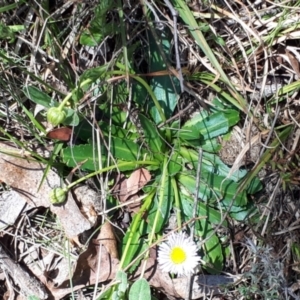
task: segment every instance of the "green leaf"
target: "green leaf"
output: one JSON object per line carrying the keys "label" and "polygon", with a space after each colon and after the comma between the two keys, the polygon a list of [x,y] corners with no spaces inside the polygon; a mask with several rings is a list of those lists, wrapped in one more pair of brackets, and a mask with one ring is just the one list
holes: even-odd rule
{"label": "green leaf", "polygon": [[129,292],[129,300],[151,300],[151,293],[150,286],[146,279],[142,278],[134,282]]}
{"label": "green leaf", "polygon": [[[70,147],[65,148],[62,153],[63,161],[70,167],[74,167],[83,162],[85,162],[81,167],[82,169],[91,170],[95,171],[99,169],[99,157],[96,145],[86,144],[85,145],[81,145]],[[131,141],[118,138],[114,138],[111,142],[110,152],[114,159],[119,159],[125,161],[133,162],[137,160],[144,155],[139,146],[135,143]],[[101,163],[102,167],[107,167],[107,162],[108,154],[107,150],[102,143],[100,151],[101,159]],[[131,170],[135,168],[134,163],[132,165],[120,168],[120,170]],[[111,160],[110,160],[111,164],[115,163]]]}
{"label": "green leaf", "polygon": [[195,142],[198,143],[200,146],[201,142],[201,139],[203,142],[203,136],[201,136],[201,135],[198,128],[195,126],[191,127],[187,127],[185,126],[179,130],[179,138],[182,138],[180,139],[185,140],[194,145],[196,146],[198,145],[193,143]]}
{"label": "green leaf", "polygon": [[[209,139],[213,139],[211,138],[217,137],[226,133],[229,131],[229,126],[236,123],[239,119],[238,112],[231,110],[231,112],[227,114],[221,112],[217,112],[210,115],[202,119],[201,115],[199,119],[199,123],[194,121],[184,125],[182,128],[183,131],[188,131],[193,132],[198,131],[198,136],[194,136],[197,138],[200,135],[204,140]],[[179,136],[184,139],[180,130]]]}
{"label": "green leaf", "polygon": [[[230,169],[226,164],[224,164],[222,160],[215,154],[204,152],[203,151],[202,166],[202,170],[207,172],[214,173],[214,174],[226,177],[229,173]],[[192,166],[194,170],[197,170],[198,166],[198,152],[192,149],[184,148],[186,147],[181,147],[180,149],[180,153],[184,159],[184,163],[185,162]],[[236,182],[237,182],[243,178],[247,173],[248,172],[244,169],[240,169],[233,173],[228,179],[230,179]]]}
{"label": "green leaf", "polygon": [[267,162],[269,162],[272,156],[280,145],[288,138],[293,127],[291,126],[286,126],[288,127],[284,127],[282,131],[278,131],[276,134],[277,138],[270,144],[269,148],[265,150],[264,154],[261,157],[259,161],[251,171],[247,175],[243,180],[239,187],[240,188],[236,191],[242,191],[250,187],[250,191],[251,189],[251,184],[252,180],[256,178],[258,173],[263,167]]}
{"label": "green leaf", "polygon": [[145,152],[143,152],[139,145],[136,143],[132,141],[124,139],[118,138],[117,137],[111,140],[111,148],[110,150],[113,156],[114,157],[127,161],[134,161],[138,160],[144,156]]}
{"label": "green leaf", "polygon": [[182,0],[174,0],[173,4],[175,8],[178,12],[183,21],[186,25],[197,44],[208,58],[209,61],[216,70],[220,77],[231,90],[235,93],[235,97],[229,99],[234,106],[247,113],[248,104],[236,91],[234,86],[228,77],[225,73],[223,69],[215,55],[198,26],[197,20],[195,18],[186,1]]}
{"label": "green leaf", "polygon": [[160,182],[160,186],[158,188],[159,192],[160,191],[162,183],[162,179],[166,181],[164,186],[163,195],[164,200],[162,202],[160,207],[158,207],[159,195],[158,193],[154,198],[152,202],[152,206],[148,212],[147,222],[148,220],[147,232],[151,231],[157,214],[159,216],[158,217],[156,225],[154,231],[156,233],[162,230],[164,226],[168,221],[170,216],[170,210],[172,206],[174,199],[174,192],[172,188],[171,182],[171,178],[172,177],[168,176],[164,178],[161,178],[161,176],[156,177],[156,182]]}
{"label": "green leaf", "polygon": [[[140,237],[145,233],[144,229],[147,225],[144,219],[140,218],[140,217],[137,213],[133,218],[132,222],[130,226],[127,230],[122,242],[122,254],[123,254],[126,247],[126,245],[130,240],[130,244],[128,248],[128,251],[124,260],[123,265],[124,267],[128,266],[128,264],[132,262],[133,259],[137,257],[140,252],[141,254],[144,244],[144,240]],[[139,230],[135,230],[135,227],[139,228],[137,229]]]}
{"label": "green leaf", "polygon": [[30,295],[29,297],[28,295],[28,300],[40,300],[40,298],[36,296]]}
{"label": "green leaf", "polygon": [[196,229],[203,240],[207,237],[210,237],[205,243],[203,246],[205,254],[205,255],[202,259],[208,264],[201,267],[205,268],[209,273],[214,274],[218,274],[222,271],[224,262],[222,247],[219,239],[215,233],[213,233],[213,229],[209,223],[208,223],[204,220],[199,220],[199,222],[197,222]]}
{"label": "green leaf", "polygon": [[[88,144],[84,144],[86,145],[79,145],[65,148],[62,152],[62,155],[63,161],[66,165],[70,167],[74,167],[83,162],[85,162],[85,163],[81,165],[81,169],[86,170],[90,170],[94,171],[98,169],[99,169],[99,158],[97,150],[95,146]],[[105,148],[106,147],[101,147],[101,161],[103,167],[107,166],[107,152]]]}
{"label": "green leaf", "polygon": [[[222,214],[218,211],[204,203],[198,201],[197,206],[197,211],[196,215],[199,217],[205,217],[206,222],[208,222],[212,224],[219,225],[222,219]],[[194,199],[188,195],[186,195],[182,193],[180,193],[180,197],[182,209],[183,214],[184,214],[186,222],[190,220],[194,217],[193,215]],[[227,220],[224,220],[222,226],[227,227],[228,227],[228,223]]]}
{"label": "green leaf", "polygon": [[228,126],[231,127],[235,125],[239,122],[240,118],[239,116],[239,112],[235,110],[231,109],[225,109],[223,112],[225,116],[228,121]]}
{"label": "green leaf", "polygon": [[124,296],[127,290],[128,286],[127,274],[126,273],[122,271],[118,271],[116,275],[116,280],[120,282],[117,287],[117,288],[114,293],[117,298],[122,299]]}
{"label": "green leaf", "polygon": [[[210,173],[202,172],[200,186],[198,196],[202,201],[211,203],[216,203],[217,206],[221,199],[221,202],[224,206],[229,207],[233,205],[236,206],[243,206],[247,204],[247,198],[245,192],[239,194],[235,197],[236,191],[238,190],[239,184],[238,184],[231,180],[229,180],[222,176],[215,175]],[[196,181],[195,176],[183,174],[180,174],[178,177],[179,182],[181,183],[182,187],[188,191],[193,195],[195,194]],[[232,204],[232,198],[236,198]]]}
{"label": "green leaf", "polygon": [[86,80],[90,80],[91,83],[96,81],[96,80],[100,79],[104,76],[106,71],[107,71],[108,67],[107,65],[104,65],[90,69],[87,70],[81,75],[80,80],[81,83]]}
{"label": "green leaf", "polygon": [[8,26],[1,22],[0,23],[0,38],[1,40],[6,39],[10,41],[8,42],[14,42],[15,38],[15,32],[19,31],[24,29],[24,26],[22,25]]}
{"label": "green leaf", "polygon": [[162,160],[162,153],[164,152],[165,144],[161,137],[161,133],[159,133],[157,129],[152,122],[149,121],[146,117],[141,114],[139,114],[139,118],[141,125],[143,129],[144,139],[148,145],[149,147],[153,152],[154,156],[161,160]]}
{"label": "green leaf", "polygon": [[171,156],[170,160],[168,164],[168,172],[170,176],[175,176],[182,168],[183,163],[182,158],[179,154],[178,152],[173,152]]}
{"label": "green leaf", "polygon": [[63,122],[64,125],[68,126],[72,126],[76,127],[79,123],[80,120],[78,115],[76,111],[70,108],[65,108],[64,110],[66,111],[67,115],[64,121]]}
{"label": "green leaf", "polygon": [[[161,76],[153,76],[150,82],[150,85],[164,112],[165,118],[167,119],[171,117],[178,102],[180,90],[180,85],[179,81],[176,77],[168,75]],[[164,59],[168,59],[171,51],[171,44],[170,42],[173,36],[167,27],[166,30],[161,32],[160,40],[158,42],[149,32],[150,42],[149,40],[150,50],[150,72],[155,72],[167,69],[167,63]],[[162,121],[159,113],[156,107],[153,103],[150,103],[150,112],[153,119],[156,124]],[[158,44],[161,45],[161,48],[158,47]]]}
{"label": "green leaf", "polygon": [[198,113],[194,114],[193,117],[186,122],[185,121],[184,127],[188,128],[190,127],[197,126],[197,124],[201,124],[205,118],[207,118],[209,116],[208,111],[204,110]]}
{"label": "green leaf", "polygon": [[31,100],[37,104],[41,105],[47,108],[53,107],[54,106],[58,106],[58,102],[54,100],[52,100],[50,96],[45,93],[41,91],[37,88],[33,86],[27,86],[23,88],[23,91],[26,97],[27,97]]}
{"label": "green leaf", "polygon": [[[98,124],[104,136],[108,137],[111,136],[113,140],[116,136],[118,138],[132,140],[136,140],[139,136],[135,133],[133,133],[128,130],[121,127],[104,121],[100,121]],[[86,141],[90,139],[95,135],[96,131],[95,132],[95,127],[91,125],[91,123],[86,120],[81,120],[80,125],[74,128],[74,135],[84,141]]]}
{"label": "green leaf", "polygon": [[96,46],[100,43],[103,38],[102,34],[98,32],[91,32],[91,30],[86,30],[88,29],[84,30],[80,37],[80,44],[92,47]]}

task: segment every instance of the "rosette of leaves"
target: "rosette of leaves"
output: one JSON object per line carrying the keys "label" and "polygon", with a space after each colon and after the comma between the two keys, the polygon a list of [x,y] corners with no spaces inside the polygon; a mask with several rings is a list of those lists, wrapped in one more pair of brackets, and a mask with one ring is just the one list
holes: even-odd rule
{"label": "rosette of leaves", "polygon": [[[260,182],[255,178],[240,190],[239,185],[246,175],[246,170],[238,170],[228,178],[229,168],[217,155],[220,148],[217,138],[230,132],[231,127],[239,122],[239,112],[232,107],[224,106],[216,99],[211,111],[201,110],[184,123],[177,121],[166,123],[165,121],[173,116],[179,97],[179,83],[177,78],[168,75],[153,76],[148,82],[133,72],[128,74],[124,65],[118,63],[112,72],[105,66],[94,68],[86,71],[80,78],[81,94],[90,87],[99,91],[98,105],[100,120],[96,126],[84,120],[74,130],[74,135],[83,141],[81,144],[65,148],[62,153],[63,162],[71,167],[79,166],[83,170],[93,172],[103,172],[115,170],[129,176],[132,171],[140,167],[146,168],[152,173],[152,181],[142,189],[145,195],[139,211],[134,215],[131,223],[122,240],[120,270],[130,265],[132,270],[137,266],[136,257],[142,259],[146,249],[155,241],[157,235],[161,235],[168,226],[170,216],[175,214],[178,228],[189,223],[193,217],[194,198],[197,197],[198,202],[195,223],[196,237],[205,241],[201,248],[202,259],[206,263],[203,267],[210,273],[218,273],[222,270],[225,256],[229,253],[228,247],[222,243],[223,237],[216,233],[216,227],[226,230],[228,226],[226,215],[236,220],[244,220],[253,212],[254,208],[248,196],[257,192],[261,187]],[[166,64],[152,38],[150,42],[150,73],[166,69]],[[130,77],[133,83],[131,96],[132,106],[138,109],[126,112],[129,93],[125,81],[112,85],[106,84],[116,76]],[[166,54],[170,48],[170,39],[165,31],[161,36],[161,44]],[[104,138],[97,146],[93,141],[98,125]],[[200,189],[196,190],[197,167],[201,162]],[[198,163],[198,150],[201,146],[203,150],[203,159]],[[204,74],[201,78],[205,81],[211,79]],[[218,86],[214,83],[213,88],[218,91]],[[85,81],[89,85],[82,86]],[[95,83],[102,82],[101,86]],[[114,95],[113,100],[109,96]],[[131,264],[135,260],[136,264]]]}
{"label": "rosette of leaves", "polygon": [[[82,122],[75,130],[75,135],[85,142],[79,145],[65,148],[62,155],[64,163],[73,168],[80,163],[82,170],[97,171],[100,164],[104,171],[115,169],[129,175],[134,170],[142,166],[149,169],[152,174],[152,182],[143,189],[146,196],[139,212],[133,216],[132,222],[123,239],[121,253],[123,257],[122,263],[124,268],[147,247],[146,240],[147,235],[160,234],[164,231],[168,224],[171,214],[176,214],[178,227],[189,222],[193,217],[193,202],[195,197],[197,184],[198,150],[200,146],[203,150],[203,157],[200,178],[200,187],[197,195],[198,201],[196,228],[196,236],[202,239],[209,238],[202,247],[203,260],[207,262],[207,270],[211,273],[219,273],[223,267],[224,257],[228,249],[223,247],[219,236],[214,232],[214,228],[221,224],[221,228],[228,228],[227,220],[222,218],[225,213],[235,220],[244,220],[253,210],[252,204],[248,199],[248,195],[257,192],[261,187],[259,181],[255,179],[239,193],[239,182],[247,175],[245,170],[238,171],[228,178],[229,169],[216,154],[220,148],[216,138],[229,132],[231,127],[239,122],[239,114],[237,110],[220,107],[209,112],[204,110],[195,114],[182,125],[177,120],[170,125],[160,126],[154,122],[150,113],[143,112],[137,113],[138,125],[128,121],[127,128],[123,128],[126,118],[126,112],[116,105],[110,112],[109,105],[99,105],[102,113],[102,120],[98,124],[105,138],[98,149],[92,142],[93,128],[88,122]],[[110,145],[109,151],[105,145]]]}

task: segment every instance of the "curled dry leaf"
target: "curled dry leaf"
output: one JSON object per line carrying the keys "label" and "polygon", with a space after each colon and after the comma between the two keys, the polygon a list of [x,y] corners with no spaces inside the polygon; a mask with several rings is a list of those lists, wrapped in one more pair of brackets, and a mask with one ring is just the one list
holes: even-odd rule
{"label": "curled dry leaf", "polygon": [[150,173],[147,169],[141,168],[136,170],[130,175],[130,176],[127,181],[127,198],[130,196],[135,194],[141,189],[149,182],[151,178],[151,174]]}
{"label": "curled dry leaf", "polygon": [[141,168],[136,170],[132,173],[128,179],[122,174],[118,178],[113,190],[118,196],[121,202],[125,202],[131,196],[138,193],[138,191],[142,189],[149,181],[151,179],[151,175],[149,171],[147,169]]}
{"label": "curled dry leaf", "polygon": [[100,234],[99,235],[97,239],[98,240],[100,244],[104,245],[106,249],[113,259],[114,258],[118,258],[117,243],[114,233],[113,226],[107,221],[106,221],[101,228]]}
{"label": "curled dry leaf", "polygon": [[119,177],[113,189],[113,191],[118,198],[120,202],[124,203],[124,202],[128,201],[127,207],[129,212],[138,212],[140,205],[139,197],[137,194],[149,181],[151,178],[151,173],[146,169],[142,168],[133,172],[128,179],[122,174]]}
{"label": "curled dry leaf", "polygon": [[22,158],[21,151],[5,143],[0,143],[0,180],[10,186],[13,191],[17,192],[19,197],[26,201],[29,208],[36,207],[50,207],[50,210],[57,215],[64,229],[67,236],[71,238],[91,228],[89,221],[82,215],[71,194],[72,193],[68,193],[68,198],[65,204],[60,206],[56,206],[50,205],[49,196],[51,190],[56,187],[60,186],[61,179],[54,171],[50,170],[47,172],[46,177],[41,186],[40,184],[45,172],[46,166],[38,162],[31,158]]}

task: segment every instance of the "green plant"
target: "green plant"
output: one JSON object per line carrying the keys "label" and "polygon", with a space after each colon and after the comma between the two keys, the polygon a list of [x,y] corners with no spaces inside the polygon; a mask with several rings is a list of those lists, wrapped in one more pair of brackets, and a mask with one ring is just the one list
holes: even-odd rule
{"label": "green plant", "polygon": [[[80,145],[63,148],[62,159],[70,168],[81,164],[81,169],[92,171],[89,175],[69,185],[68,189],[79,182],[100,173],[116,170],[127,173],[142,166],[148,168],[153,174],[151,185],[144,189],[147,196],[140,210],[134,217],[132,223],[123,240],[121,268],[125,268],[131,264],[133,259],[156,240],[156,235],[161,233],[167,224],[172,211],[176,212],[178,227],[182,226],[193,218],[193,199],[196,192],[196,171],[198,163],[198,156],[196,148],[202,147],[204,151],[198,196],[199,202],[196,216],[206,218],[196,220],[196,235],[203,239],[210,237],[203,245],[203,257],[207,264],[206,268],[213,273],[221,272],[223,265],[223,251],[220,240],[214,231],[214,227],[219,225],[227,227],[227,221],[221,216],[227,211],[232,218],[243,221],[249,214],[253,208],[247,197],[247,193],[253,194],[262,187],[257,179],[253,181],[237,194],[239,187],[238,183],[247,173],[242,170],[237,172],[230,178],[225,178],[230,170],[215,154],[219,148],[217,137],[228,132],[233,125],[237,123],[239,119],[238,112],[233,109],[224,108],[220,105],[211,112],[201,111],[182,125],[177,120],[168,126],[158,126],[151,120],[152,116],[144,112],[138,113],[139,125],[128,122],[126,131],[122,127],[126,119],[126,113],[117,106],[113,107],[112,112],[108,105],[99,104],[105,118],[111,119],[109,127],[102,121],[98,122],[105,140],[96,146],[90,142],[95,128],[85,121],[81,122],[80,127],[74,129],[78,137],[86,142]],[[104,72],[105,68],[101,67],[87,71],[82,77],[84,83],[88,77],[89,84],[100,78],[105,82],[112,74],[122,74],[124,70],[116,70],[109,72]],[[150,93],[156,109],[161,118],[165,122],[166,117],[153,92]],[[150,86],[142,79],[132,74],[128,74],[150,92]],[[143,238],[146,234],[150,235],[147,242]],[[106,89],[112,88],[107,84]],[[142,136],[138,133],[141,128]],[[147,220],[143,217],[147,213]]]}
{"label": "green plant", "polygon": [[[152,174],[152,181],[144,189],[145,197],[139,212],[134,215],[130,226],[122,240],[120,270],[128,269],[132,272],[141,260],[149,255],[147,251],[159,238],[167,226],[171,213],[176,215],[178,228],[186,227],[193,220],[195,224],[195,234],[200,245],[204,269],[211,273],[219,273],[223,268],[224,256],[227,251],[216,232],[216,228],[228,228],[226,215],[236,220],[245,220],[255,209],[252,202],[248,200],[248,195],[257,192],[261,187],[259,180],[253,177],[242,189],[239,185],[248,172],[240,170],[228,177],[229,169],[216,154],[220,148],[217,138],[229,132],[231,128],[239,122],[239,112],[230,106],[224,106],[218,98],[213,100],[211,111],[200,110],[185,122],[179,120],[169,121],[176,109],[179,98],[179,80],[165,72],[158,74],[160,70],[165,70],[168,64],[171,35],[166,29],[159,37],[160,43],[149,32],[150,50],[151,54],[148,58],[149,70],[154,75],[148,82],[133,69],[134,61],[129,61],[126,55],[118,57],[113,66],[106,64],[88,70],[81,75],[78,85],[64,99],[61,103],[54,101],[45,93],[31,86],[25,88],[24,93],[33,101],[49,109],[57,108],[60,112],[65,109],[71,118],[60,121],[67,125],[74,125],[74,134],[82,142],[78,145],[65,147],[61,153],[62,160],[68,167],[77,167],[90,173],[70,184],[67,189],[95,175],[113,172],[121,172],[127,175],[134,170],[141,167],[147,168]],[[99,122],[88,122],[84,113],[77,110],[81,97],[93,89],[102,118]],[[237,107],[245,109],[244,105],[239,106],[232,96],[222,91],[216,84],[211,84],[223,99],[226,99]],[[131,105],[132,109],[126,110],[129,93],[125,79],[132,82]],[[197,168],[201,163],[200,187],[197,192]],[[204,84],[211,80],[210,76],[204,73],[200,75]],[[198,161],[198,147],[204,150],[202,161]],[[194,198],[198,200],[196,217],[193,213]],[[93,138],[101,130],[101,137],[95,145]],[[91,37],[85,31],[84,44]],[[137,51],[138,44],[134,44],[130,51]],[[114,202],[113,197],[109,195],[108,201]],[[66,108],[66,103],[70,101],[70,107]]]}
{"label": "green plant", "polygon": [[255,245],[251,240],[247,240],[246,245],[249,250],[253,262],[251,265],[251,269],[243,274],[244,279],[243,281],[244,283],[239,285],[237,289],[241,296],[245,297],[245,299],[253,299],[253,297],[259,296],[263,299],[282,299],[283,291],[286,285],[283,269],[283,265],[278,258],[272,257],[272,248],[267,246]]}

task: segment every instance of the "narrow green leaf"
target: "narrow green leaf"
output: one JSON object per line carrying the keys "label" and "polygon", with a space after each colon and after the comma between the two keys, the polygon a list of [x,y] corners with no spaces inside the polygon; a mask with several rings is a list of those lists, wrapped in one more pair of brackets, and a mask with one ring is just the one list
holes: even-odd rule
{"label": "narrow green leaf", "polygon": [[[81,145],[70,147],[65,148],[62,153],[63,161],[70,167],[75,167],[80,163],[85,162],[81,167],[81,168],[94,171],[99,169],[99,157],[97,148],[93,145],[89,144],[84,144],[86,145]],[[139,145],[131,141],[118,138],[114,138],[111,143],[110,153],[114,159],[125,161],[133,162],[144,156],[144,153],[140,149]],[[108,153],[106,148],[102,143],[100,152],[101,156],[102,167],[106,167],[107,163]],[[131,170],[135,168],[134,163],[132,165],[120,168],[120,170]],[[112,164],[114,163],[111,158],[110,163]]]}
{"label": "narrow green leaf", "polygon": [[[8,4],[4,6],[0,7],[0,13],[1,13],[14,9],[19,6],[23,3],[26,3],[26,0],[22,0],[20,1],[16,2],[18,3]],[[5,2],[2,4],[3,5]]]}
{"label": "narrow green leaf", "polygon": [[139,113],[139,118],[141,125],[143,129],[144,139],[148,145],[149,147],[153,152],[154,156],[157,156],[158,158],[162,158],[162,152],[163,154],[165,148],[165,144],[161,137],[161,133],[159,133],[155,125],[150,121],[143,115]]}
{"label": "narrow green leaf", "polygon": [[222,247],[219,239],[215,233],[213,233],[213,229],[210,224],[209,224],[204,220],[199,220],[199,225],[201,226],[196,226],[196,228],[200,236],[204,239],[209,236],[209,238],[205,243],[203,246],[205,254],[206,255],[202,258],[206,263],[207,261],[207,265],[204,265],[203,268],[207,270],[209,273],[214,274],[218,274],[222,271],[224,262],[223,252],[222,251]]}
{"label": "narrow green leaf", "polygon": [[[160,176],[156,178],[156,182],[161,183],[158,189],[162,195],[158,194],[155,196],[152,202],[152,206],[148,212],[147,222],[148,220],[147,232],[153,231],[154,222],[156,218],[156,225],[154,231],[156,233],[162,230],[165,224],[168,222],[170,214],[170,210],[172,206],[174,199],[174,192],[172,188],[171,181],[171,177],[169,176],[162,178]],[[158,207],[159,197],[163,197],[163,201],[160,202],[162,206]],[[163,179],[165,182],[163,192],[161,189]]]}
{"label": "narrow green leaf", "polygon": [[118,138],[117,137],[111,140],[111,148],[110,150],[113,156],[113,157],[127,161],[135,161],[144,156],[145,153],[142,150],[140,146],[136,143],[130,140]]}
{"label": "narrow green leaf", "polygon": [[[179,81],[176,77],[168,75],[164,75],[162,76],[153,76],[150,82],[150,86],[157,99],[159,99],[159,103],[164,112],[164,115],[166,119],[171,117],[178,102],[180,90],[180,85]],[[166,30],[157,33],[160,40],[158,42],[152,35],[150,31],[149,36],[150,55],[149,59],[150,63],[150,72],[155,72],[167,69],[167,63],[164,59],[170,59],[171,47],[171,42],[173,35],[167,27]],[[158,110],[154,103],[150,103],[150,112],[153,119],[156,124],[162,121],[162,119]],[[159,48],[158,43],[160,46]]]}
{"label": "narrow green leaf", "polygon": [[86,80],[90,80],[91,83],[94,82],[104,76],[106,71],[107,71],[108,67],[107,65],[104,65],[90,69],[87,70],[81,75],[80,80],[81,83],[85,81]]}
{"label": "narrow green leaf", "polygon": [[277,133],[276,132],[277,137],[265,151],[264,153],[254,167],[244,179],[237,190],[237,193],[243,191],[248,188],[251,184],[252,180],[256,177],[259,172],[264,166],[267,162],[269,162],[272,156],[275,152],[276,151],[278,146],[282,145],[284,143],[285,139],[287,139],[293,127],[294,126],[286,126],[281,132]]}
{"label": "narrow green leaf", "polygon": [[[228,132],[229,130],[229,124],[228,120],[222,112],[218,112],[211,115],[202,120],[202,122],[196,123],[193,128],[193,130],[197,129],[199,133],[203,138],[204,140],[213,138],[224,134]],[[184,130],[190,128],[190,127],[183,126],[182,129]]]}
{"label": "narrow green leaf", "polygon": [[[85,144],[87,145],[80,145],[72,147],[68,147],[63,150],[62,153],[63,162],[67,164],[66,165],[70,167],[74,167],[83,162],[85,162],[82,166],[81,164],[81,169],[86,170],[90,170],[94,171],[98,169],[99,169],[99,160],[98,153],[96,147],[90,144]],[[107,162],[107,152],[106,150],[103,146],[101,149],[102,156],[101,157],[102,162],[102,166],[106,166]]]}
{"label": "narrow green leaf", "polygon": [[147,225],[146,217],[144,219],[144,214],[148,211],[151,204],[156,190],[154,189],[149,193],[145,199],[143,204],[141,208],[137,214],[135,214],[129,228],[128,228],[124,237],[122,241],[122,255],[120,263],[120,268],[125,268],[128,264],[132,262],[133,258],[137,257],[139,253],[141,253],[143,249],[143,245],[144,245],[142,237],[145,233],[144,227],[145,229]]}
{"label": "narrow green leaf", "polygon": [[192,127],[203,122],[203,120],[209,116],[208,112],[203,110],[198,113],[194,114],[193,117],[186,122],[185,121],[184,127]]}
{"label": "narrow green leaf", "polygon": [[[215,154],[204,152],[203,151],[202,170],[204,171],[218,175],[222,176],[227,177],[228,173],[229,173],[230,169],[226,164],[224,164],[222,160]],[[180,153],[183,158],[184,158],[184,162],[186,162],[192,166],[194,170],[197,170],[198,164],[198,152],[192,149],[184,148],[186,147],[181,147],[180,149]],[[239,169],[241,170],[238,170],[228,178],[236,182],[237,182],[243,178],[247,173],[248,172],[244,169]]]}
{"label": "narrow green leaf", "polygon": [[37,88],[33,86],[25,86],[23,89],[23,91],[26,97],[27,97],[31,100],[37,104],[41,105],[47,108],[49,108],[53,106],[58,106],[58,105],[57,101],[51,99],[51,97]]}
{"label": "narrow green leaf", "polygon": [[[222,214],[218,211],[211,207],[210,207],[206,204],[199,201],[197,204],[197,217],[205,217],[205,221],[210,223],[212,224],[219,225],[222,219]],[[185,216],[185,222],[189,221],[190,220],[194,217],[193,214],[194,199],[190,196],[180,193],[180,196],[182,211]],[[227,227],[228,225],[227,220],[224,220],[222,226]]]}
{"label": "narrow green leaf", "polygon": [[150,286],[146,279],[142,278],[134,282],[129,292],[129,300],[151,300],[151,293]]}
{"label": "narrow green leaf", "polygon": [[[242,206],[246,205],[247,201],[246,193],[244,192],[237,195],[236,197],[235,196],[237,190],[239,186],[238,184],[231,180],[225,179],[225,177],[209,173],[203,172],[201,174],[201,181],[198,196],[202,201],[211,203],[216,203],[217,206],[220,200],[226,207],[231,205],[238,206]],[[196,182],[195,176],[190,175],[180,174],[178,177],[178,179],[181,184],[183,189],[185,189],[194,196],[195,192]],[[232,199],[235,198],[233,204]]]}
{"label": "narrow green leaf", "polygon": [[170,176],[175,176],[182,168],[182,163],[183,165],[182,158],[178,152],[174,152],[171,156],[170,160],[168,164],[168,172]]}

